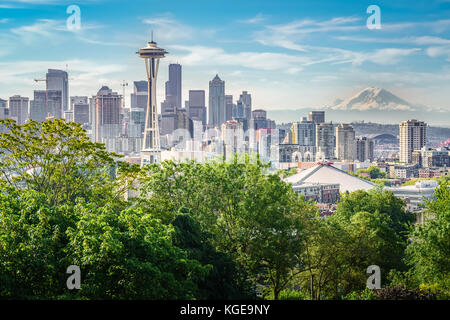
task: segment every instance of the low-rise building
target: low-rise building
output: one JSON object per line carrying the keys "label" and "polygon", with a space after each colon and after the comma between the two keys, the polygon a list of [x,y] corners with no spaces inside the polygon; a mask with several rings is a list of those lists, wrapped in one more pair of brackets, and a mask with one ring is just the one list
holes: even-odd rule
{"label": "low-rise building", "polygon": [[307,182],[293,185],[293,190],[297,193],[303,195],[305,200],[313,200],[319,203],[329,203],[333,204],[337,202],[340,198],[339,189],[339,184],[317,183],[310,183]]}
{"label": "low-rise building", "polygon": [[406,204],[407,204],[406,209],[412,212],[420,212],[422,209],[421,205],[423,204],[425,199],[429,199],[433,197],[435,189],[438,187],[437,181],[431,180],[423,180],[418,182],[414,185],[410,186],[394,187],[386,187],[385,190],[391,191],[395,196],[405,200]]}

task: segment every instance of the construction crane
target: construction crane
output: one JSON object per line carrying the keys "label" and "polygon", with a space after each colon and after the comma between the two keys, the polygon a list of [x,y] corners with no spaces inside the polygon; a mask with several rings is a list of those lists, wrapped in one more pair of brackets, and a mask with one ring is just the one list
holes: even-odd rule
{"label": "construction crane", "polygon": [[[49,119],[48,108],[48,78],[44,78],[46,79],[34,79],[35,82],[45,82],[46,84],[46,90],[45,88],[46,96],[46,118]],[[67,78],[68,82],[70,80],[76,80],[73,78]],[[66,65],[66,73],[68,73],[68,65]]]}

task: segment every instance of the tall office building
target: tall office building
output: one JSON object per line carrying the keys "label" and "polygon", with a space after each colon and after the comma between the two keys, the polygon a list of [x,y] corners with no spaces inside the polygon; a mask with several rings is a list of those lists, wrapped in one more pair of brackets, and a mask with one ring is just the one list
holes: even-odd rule
{"label": "tall office building", "polygon": [[189,90],[189,99],[187,103],[187,110],[189,118],[195,121],[199,121],[202,123],[203,129],[206,125],[206,114],[207,114],[205,98],[205,90]]}
{"label": "tall office building", "polygon": [[313,122],[317,124],[324,123],[325,121],[325,111],[310,111],[308,115],[308,120]]}
{"label": "tall office building", "polygon": [[[9,114],[9,109],[7,107],[7,100],[0,99],[0,119],[4,119],[8,118]],[[0,130],[1,132],[1,127]]]}
{"label": "tall office building", "polygon": [[30,118],[33,120],[41,122],[46,120],[47,114],[46,112],[47,108],[46,109],[47,92],[44,90],[35,90],[34,93],[34,100],[30,101]]}
{"label": "tall office building", "polygon": [[61,118],[64,111],[69,111],[69,93],[68,76],[67,72],[60,70],[49,69],[47,75],[46,73],[47,90],[52,90],[61,91],[61,97],[62,105]]}
{"label": "tall office building", "polygon": [[373,161],[374,157],[374,144],[373,140],[369,139],[366,137],[361,137],[356,140],[356,159],[362,162],[367,161],[365,160]]}
{"label": "tall office building", "polygon": [[72,106],[73,114],[73,120],[74,122],[79,123],[83,125],[88,125],[90,122],[89,104],[88,103],[84,104],[80,103],[77,103]]}
{"label": "tall office building", "polygon": [[161,112],[164,113],[175,112],[175,108],[183,108],[181,103],[182,99],[182,68],[180,64],[169,64],[169,80],[165,84],[165,101],[161,104],[162,108]]}
{"label": "tall office building", "polygon": [[68,117],[72,117],[72,121],[78,123],[79,123],[85,126],[89,125],[90,121],[89,106],[89,98],[86,96],[74,96],[70,97],[70,106],[71,114],[66,112],[65,114],[66,120]]}
{"label": "tall office building", "polygon": [[245,152],[244,139],[244,129],[242,123],[232,120],[234,121],[227,121],[221,125],[221,130],[223,143],[225,148],[224,153],[227,160],[234,153],[241,153]]}
{"label": "tall office building", "polygon": [[400,162],[407,163],[411,163],[412,158],[411,158],[413,150],[419,150],[426,145],[427,137],[426,133],[427,129],[427,123],[413,119],[401,122],[399,126],[400,138]]}
{"label": "tall office building", "polygon": [[0,108],[7,108],[7,100],[1,99],[0,97]]}
{"label": "tall office building", "polygon": [[233,96],[231,95],[225,95],[225,99],[226,117],[226,121],[232,120],[233,118]]}
{"label": "tall office building", "polygon": [[336,127],[336,158],[340,160],[354,161],[356,156],[356,151],[355,132],[352,126],[345,124],[341,124]]}
{"label": "tall office building", "polygon": [[63,101],[62,91],[60,90],[47,90],[47,114],[46,118],[49,119],[58,119],[63,118],[63,108],[62,110],[63,103],[62,99]]}
{"label": "tall office building", "polygon": [[297,144],[303,146],[316,146],[316,138],[315,123],[311,121],[307,121],[305,117],[304,117],[301,122],[295,122],[292,126],[292,143]]}
{"label": "tall office building", "polygon": [[250,93],[249,95],[247,91],[243,91],[239,99],[243,104],[244,112],[244,116],[247,120],[248,122],[251,118],[252,110],[252,102],[251,95]]}
{"label": "tall office building", "polygon": [[217,74],[209,83],[209,117],[208,126],[220,128],[222,124],[226,121],[225,89],[225,82],[220,79]]}
{"label": "tall office building", "polygon": [[141,134],[144,132],[145,124],[145,111],[147,103],[148,97],[148,85],[147,81],[135,81],[133,86],[134,90],[130,97],[131,98],[130,113],[129,119],[131,125],[139,125]]}
{"label": "tall office building", "polygon": [[16,95],[9,98],[9,117],[15,120],[16,120],[17,124],[21,125],[23,124],[28,120],[29,116],[28,110],[29,106],[29,98],[27,97],[21,97],[20,95]]}
{"label": "tall office building", "polygon": [[326,159],[330,159],[334,157],[334,127],[332,123],[328,123],[322,122],[324,123],[316,123],[315,127],[316,129],[316,148],[318,153],[322,153]]}
{"label": "tall office building", "polygon": [[103,86],[93,98],[95,99],[95,142],[103,142],[107,139],[112,139],[118,137],[120,133],[120,111],[122,104],[122,97],[106,86]]}
{"label": "tall office building", "polygon": [[73,110],[73,106],[76,104],[88,104],[88,97],[86,96],[71,96],[70,99],[70,110]]}
{"label": "tall office building", "polygon": [[238,100],[234,106],[233,104],[233,110],[232,115],[233,119],[242,119],[246,118],[245,115],[245,105],[242,100]]}

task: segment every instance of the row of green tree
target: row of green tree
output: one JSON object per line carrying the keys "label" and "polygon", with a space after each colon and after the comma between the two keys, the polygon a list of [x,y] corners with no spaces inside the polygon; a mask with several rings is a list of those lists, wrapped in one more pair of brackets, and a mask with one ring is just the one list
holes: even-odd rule
{"label": "row of green tree", "polygon": [[[91,142],[80,125],[62,120],[51,120],[40,123],[32,121],[20,126],[11,120],[0,120],[3,131],[0,135],[0,297],[4,299],[259,299],[341,299],[375,297],[365,289],[368,265],[377,265],[381,267],[383,287],[403,286],[407,290],[433,290],[433,297],[449,298],[450,292],[450,196],[447,184],[441,185],[434,200],[427,203],[427,213],[433,217],[424,226],[414,226],[415,216],[405,210],[403,201],[380,189],[370,192],[359,191],[343,195],[335,214],[327,219],[321,218],[316,207],[299,196],[277,174],[270,174],[268,165],[246,158],[242,161],[213,161],[203,164],[193,162],[152,164],[142,168],[120,161],[120,156],[106,151],[104,145]],[[81,290],[68,290],[66,269],[69,265],[78,265],[81,270]]]}

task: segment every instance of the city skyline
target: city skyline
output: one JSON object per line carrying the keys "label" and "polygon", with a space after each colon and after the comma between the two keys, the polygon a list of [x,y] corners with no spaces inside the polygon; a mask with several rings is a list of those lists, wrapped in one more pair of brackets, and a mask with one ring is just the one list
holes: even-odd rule
{"label": "city skyline", "polygon": [[[120,83],[125,79],[130,82],[144,79],[139,62],[134,59],[134,48],[150,38],[150,30],[154,30],[155,40],[172,54],[160,65],[163,69],[157,83],[158,103],[164,101],[164,84],[168,80],[167,65],[179,62],[183,67],[183,82],[182,103],[188,99],[188,90],[208,90],[208,82],[217,73],[226,83],[227,93],[237,98],[244,89],[252,93],[254,107],[268,110],[316,108],[332,104],[335,99],[347,97],[368,86],[382,86],[412,103],[450,111],[448,91],[450,42],[448,38],[450,23],[445,17],[450,8],[448,1],[435,1],[425,7],[425,2],[421,1],[412,4],[402,1],[392,4],[380,1],[382,29],[370,30],[366,28],[367,8],[371,3],[351,4],[343,1],[339,5],[326,1],[316,4],[309,4],[303,1],[287,2],[280,9],[268,2],[258,2],[258,11],[250,3],[236,10],[237,2],[215,5],[213,14],[209,11],[211,4],[201,1],[188,7],[182,2],[174,1],[169,4],[152,3],[153,14],[144,14],[151,5],[139,0],[127,7],[131,14],[118,16],[123,8],[119,1],[80,1],[81,17],[81,31],[66,31],[66,8],[70,3],[66,1],[4,1],[0,8],[0,28],[3,45],[0,51],[0,97],[4,99],[17,94],[31,98],[33,90],[43,90],[43,85],[32,82],[34,78],[42,78],[49,68],[69,71],[71,96],[82,95],[93,96],[103,84],[120,93]],[[129,106],[130,87],[125,97]],[[325,5],[330,8],[325,11],[320,9]],[[95,12],[102,12],[102,18]]]}

